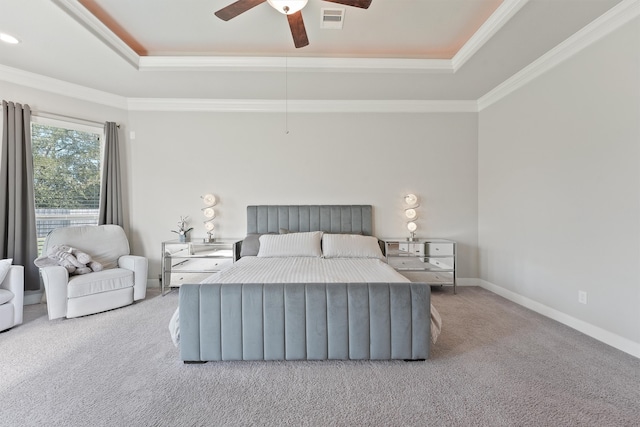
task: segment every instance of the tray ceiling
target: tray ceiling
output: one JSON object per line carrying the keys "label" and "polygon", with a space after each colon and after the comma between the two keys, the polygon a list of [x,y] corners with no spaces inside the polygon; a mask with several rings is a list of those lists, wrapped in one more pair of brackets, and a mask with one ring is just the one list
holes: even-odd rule
{"label": "tray ceiling", "polygon": [[367,10],[345,6],[344,29],[320,29],[321,9],[342,6],[320,0],[309,0],[303,14],[310,42],[309,46],[295,50],[285,17],[264,3],[227,22],[218,19],[212,13],[232,2],[224,0],[2,0],[0,7],[0,32],[9,32],[22,41],[17,45],[0,44],[0,80],[32,82],[48,78],[126,98],[187,99],[282,99],[285,95],[292,100],[362,100],[443,101],[476,100],[617,6],[635,7],[638,0],[374,0]]}

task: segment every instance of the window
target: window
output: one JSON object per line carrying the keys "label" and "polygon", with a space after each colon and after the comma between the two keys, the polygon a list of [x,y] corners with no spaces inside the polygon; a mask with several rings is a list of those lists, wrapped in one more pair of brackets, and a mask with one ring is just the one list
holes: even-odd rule
{"label": "window", "polygon": [[58,227],[78,225],[97,225],[99,205],[101,170],[101,145],[103,130],[100,128],[38,117],[33,117],[31,128],[34,169],[34,185],[37,235],[40,248],[47,234],[53,229]]}

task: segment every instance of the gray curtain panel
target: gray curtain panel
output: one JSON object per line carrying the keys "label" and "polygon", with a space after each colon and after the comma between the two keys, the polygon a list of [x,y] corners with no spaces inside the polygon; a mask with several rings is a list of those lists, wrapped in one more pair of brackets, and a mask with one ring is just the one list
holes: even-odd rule
{"label": "gray curtain panel", "polygon": [[119,148],[118,127],[115,122],[106,122],[104,126],[105,134],[105,140],[100,200],[99,215],[99,225],[112,224],[124,226],[124,219],[122,203],[122,186],[120,170],[120,157]]}
{"label": "gray curtain panel", "polygon": [[29,106],[2,100],[3,118],[3,129],[2,144],[0,155],[0,259],[13,258],[13,264],[24,266],[25,282],[25,290],[40,290],[39,272],[33,262],[38,256],[35,210],[33,171],[33,159],[31,143],[31,111]]}

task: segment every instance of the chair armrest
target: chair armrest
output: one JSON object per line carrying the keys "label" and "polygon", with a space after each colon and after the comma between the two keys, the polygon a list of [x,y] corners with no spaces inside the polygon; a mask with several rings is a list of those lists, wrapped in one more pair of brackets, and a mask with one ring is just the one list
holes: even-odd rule
{"label": "chair armrest", "polygon": [[146,294],[148,270],[148,261],[146,257],[131,255],[120,256],[118,260],[118,267],[133,271],[134,275],[134,300],[140,300],[145,298]]}
{"label": "chair armrest", "polygon": [[65,317],[67,310],[67,289],[69,278],[69,273],[63,266],[52,266],[40,268],[40,273],[44,283],[47,301],[47,305],[48,315],[50,320]]}
{"label": "chair armrest", "polygon": [[14,305],[14,324],[17,325],[21,324],[23,319],[24,293],[24,267],[20,265],[11,265],[6,277],[0,285],[0,288],[8,290],[13,293],[14,296],[10,302],[10,303]]}
{"label": "chair armrest", "polygon": [[6,277],[0,284],[0,288],[5,289],[11,291],[14,295],[20,294],[24,294],[24,267],[20,265],[11,265],[8,272]]}

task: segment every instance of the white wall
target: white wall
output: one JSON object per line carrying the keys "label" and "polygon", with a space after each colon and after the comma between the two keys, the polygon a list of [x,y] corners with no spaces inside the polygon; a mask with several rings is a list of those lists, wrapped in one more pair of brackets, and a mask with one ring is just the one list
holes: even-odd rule
{"label": "white wall", "polygon": [[234,113],[139,112],[120,109],[7,82],[0,80],[0,98],[30,105],[35,112],[43,111],[100,122],[115,121],[120,124],[121,148],[124,157],[123,174],[132,251],[150,257],[150,278],[157,279],[160,269],[160,242],[176,237],[172,232],[180,215],[189,215],[195,228],[192,237],[204,236],[205,232],[201,220],[202,195],[211,191],[220,198],[215,221],[217,237],[242,237],[245,233],[245,208],[249,204],[374,204],[374,231],[381,237],[408,236],[402,214],[402,197],[408,192],[415,192],[421,199],[418,236],[453,238],[459,242],[459,277],[477,277],[477,113],[381,114],[324,114]]}
{"label": "white wall", "polygon": [[172,232],[180,215],[189,215],[195,228],[191,236],[204,236],[200,196],[212,191],[218,198],[215,236],[228,238],[244,236],[246,227],[246,206],[250,204],[372,204],[374,208],[374,232],[380,237],[407,236],[402,215],[402,198],[406,192],[415,192],[422,200],[419,223],[419,236],[447,237],[459,241],[460,277],[477,277],[477,113],[385,114],[345,114],[289,113],[288,118],[282,113],[134,112],[130,112],[130,128],[136,133],[131,145],[132,206],[131,217],[134,245],[151,258],[150,277],[157,278],[160,271],[160,242],[176,237]]}
{"label": "white wall", "polygon": [[[578,321],[592,331],[604,331],[614,342],[618,336],[626,348],[636,352],[640,349],[640,137],[640,21],[635,19],[499,102],[481,111],[479,121],[479,239],[480,277],[501,289],[518,295]],[[587,291],[588,305],[578,303],[578,290]]]}

